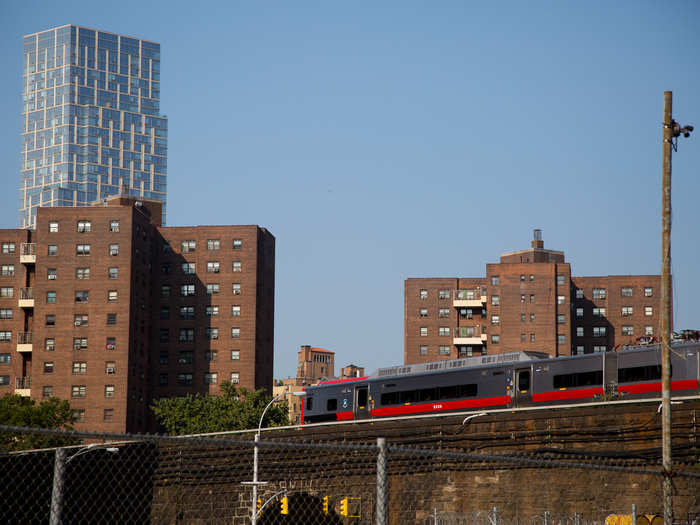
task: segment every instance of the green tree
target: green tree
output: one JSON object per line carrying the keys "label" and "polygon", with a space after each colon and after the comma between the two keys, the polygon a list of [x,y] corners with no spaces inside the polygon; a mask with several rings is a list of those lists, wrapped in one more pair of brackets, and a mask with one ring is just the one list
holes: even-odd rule
{"label": "green tree", "polygon": [[[151,407],[158,421],[170,435],[177,435],[206,433],[257,428],[261,414],[271,398],[264,389],[249,391],[244,388],[237,389],[232,383],[226,381],[221,384],[221,395],[199,394],[173,398],[163,398],[155,401]],[[288,423],[288,408],[286,403],[279,403],[270,407],[265,414],[263,426],[280,426]]]}
{"label": "green tree", "polygon": [[[31,398],[13,394],[0,397],[0,425],[53,429],[72,430],[73,415],[68,401],[51,398],[37,404]],[[0,431],[0,451],[11,451],[52,447],[78,443],[77,439],[57,434],[36,434],[29,432],[12,432]]]}

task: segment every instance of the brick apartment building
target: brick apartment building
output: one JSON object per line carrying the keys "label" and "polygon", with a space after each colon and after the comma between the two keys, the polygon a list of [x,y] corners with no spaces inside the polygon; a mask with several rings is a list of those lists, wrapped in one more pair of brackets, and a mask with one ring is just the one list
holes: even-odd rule
{"label": "brick apartment building", "polygon": [[404,365],[492,353],[501,353],[522,350],[539,351],[559,356],[606,351],[619,345],[636,342],[641,338],[655,338],[660,336],[660,275],[573,277],[570,263],[566,262],[563,252],[544,249],[540,230],[536,230],[531,249],[502,254],[499,263],[486,264],[486,278],[409,278],[404,281]]}
{"label": "brick apartment building", "polygon": [[274,313],[275,238],[266,229],[254,226],[161,227],[161,202],[114,196],[98,206],[39,208],[35,230],[0,230],[0,395],[13,391],[39,400],[53,396],[69,400],[78,420],[75,428],[116,432],[140,432],[155,428],[148,405],[154,398],[200,392],[217,392],[221,382],[228,379],[244,387],[272,389]]}

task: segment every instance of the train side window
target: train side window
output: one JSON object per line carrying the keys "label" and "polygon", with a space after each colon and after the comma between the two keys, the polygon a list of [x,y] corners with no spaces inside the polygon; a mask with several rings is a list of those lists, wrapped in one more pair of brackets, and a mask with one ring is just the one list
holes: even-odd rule
{"label": "train side window", "polygon": [[457,397],[461,398],[464,397],[476,397],[478,389],[476,384],[468,384],[466,385],[459,385],[458,388]]}
{"label": "train side window", "polygon": [[584,372],[556,375],[553,378],[553,388],[566,388],[588,386],[598,385],[602,384],[602,371],[590,371]]}
{"label": "train side window", "polygon": [[423,389],[419,391],[419,396],[418,401],[433,401],[437,400],[437,388],[429,388],[427,389]]}
{"label": "train side window", "polygon": [[327,411],[336,411],[337,409],[338,404],[337,399],[328,399],[327,402]]}
{"label": "train side window", "polygon": [[306,410],[312,410],[313,404],[313,398],[309,397],[307,397],[306,402]]}
{"label": "train side window", "polygon": [[443,400],[444,399],[451,399],[457,397],[457,386],[439,387],[439,399]]}
{"label": "train side window", "polygon": [[618,370],[618,383],[626,383],[642,381],[661,380],[661,365],[648,365],[650,366],[645,366],[622,368]]}
{"label": "train side window", "polygon": [[367,405],[368,395],[367,388],[359,388],[358,391],[357,398],[357,402],[359,407],[363,407]]}
{"label": "train side window", "polygon": [[408,391],[400,392],[400,402],[403,403],[411,403],[415,401],[415,397],[416,391],[410,390],[412,391]]}
{"label": "train side window", "polygon": [[523,370],[518,372],[518,387],[520,391],[530,391],[530,370]]}

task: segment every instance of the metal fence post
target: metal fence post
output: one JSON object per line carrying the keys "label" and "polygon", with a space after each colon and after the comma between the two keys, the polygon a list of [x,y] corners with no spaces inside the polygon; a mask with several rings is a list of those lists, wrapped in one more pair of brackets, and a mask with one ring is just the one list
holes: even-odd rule
{"label": "metal fence post", "polygon": [[378,453],[377,458],[377,472],[376,489],[377,493],[376,500],[376,514],[377,516],[376,525],[386,525],[386,506],[387,484],[386,461],[386,438],[379,437],[377,440]]}
{"label": "metal fence post", "polygon": [[636,504],[632,504],[632,523],[635,525],[636,525],[637,521],[637,511]]}
{"label": "metal fence post", "polygon": [[549,513],[550,512],[546,511],[544,513],[544,525],[549,525]]}
{"label": "metal fence post", "polygon": [[62,515],[64,495],[64,491],[65,479],[64,479],[67,451],[65,448],[56,448],[55,455],[52,494],[50,512],[50,525],[62,525]]}

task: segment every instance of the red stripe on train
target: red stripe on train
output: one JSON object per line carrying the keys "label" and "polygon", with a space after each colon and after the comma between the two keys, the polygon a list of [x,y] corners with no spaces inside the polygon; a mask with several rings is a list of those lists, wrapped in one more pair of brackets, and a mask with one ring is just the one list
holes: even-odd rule
{"label": "red stripe on train", "polygon": [[346,420],[350,420],[354,419],[354,415],[352,411],[347,411],[345,412],[337,412],[336,415],[338,421]]}
{"label": "red stripe on train", "polygon": [[[632,394],[658,392],[662,391],[661,382],[654,382],[652,383],[622,385],[617,388],[621,392],[626,392]],[[671,382],[671,390],[680,390],[695,389],[699,388],[699,384],[698,380],[678,380]]]}
{"label": "red stripe on train", "polygon": [[321,385],[336,384],[341,383],[361,381],[365,380],[369,378],[369,376],[364,376],[362,377],[357,377],[340,379],[324,381],[320,381],[316,384]]}
{"label": "red stripe on train", "polygon": [[599,387],[597,388],[591,388],[571,390],[563,390],[540,393],[533,393],[532,398],[533,402],[542,402],[564,400],[584,398],[592,398],[595,394],[602,395],[603,393],[603,389]]}
{"label": "red stripe on train", "polygon": [[509,396],[501,396],[497,397],[452,401],[438,401],[429,403],[379,408],[371,409],[371,415],[376,416],[384,416],[412,414],[427,412],[435,412],[491,406],[507,405],[511,399]]}

